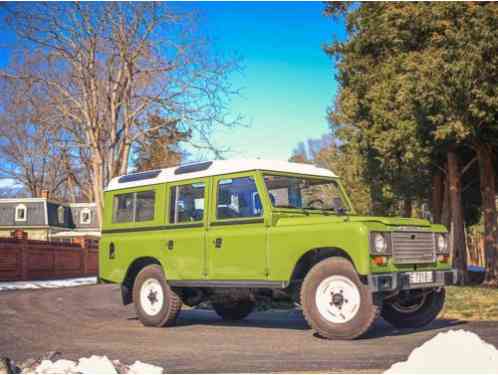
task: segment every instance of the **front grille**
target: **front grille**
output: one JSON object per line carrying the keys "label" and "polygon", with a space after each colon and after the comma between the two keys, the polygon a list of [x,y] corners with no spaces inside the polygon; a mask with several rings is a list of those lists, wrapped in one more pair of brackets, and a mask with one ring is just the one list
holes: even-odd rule
{"label": "front grille", "polygon": [[401,264],[426,263],[431,263],[435,262],[435,247],[434,234],[431,232],[392,232],[391,234],[393,258],[394,263]]}

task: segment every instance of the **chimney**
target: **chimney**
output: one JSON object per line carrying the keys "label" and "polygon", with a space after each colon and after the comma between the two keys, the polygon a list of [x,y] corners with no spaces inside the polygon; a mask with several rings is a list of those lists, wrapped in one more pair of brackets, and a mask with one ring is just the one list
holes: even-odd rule
{"label": "chimney", "polygon": [[48,199],[49,197],[49,191],[47,189],[43,189],[42,191],[41,189],[41,198],[45,198]]}

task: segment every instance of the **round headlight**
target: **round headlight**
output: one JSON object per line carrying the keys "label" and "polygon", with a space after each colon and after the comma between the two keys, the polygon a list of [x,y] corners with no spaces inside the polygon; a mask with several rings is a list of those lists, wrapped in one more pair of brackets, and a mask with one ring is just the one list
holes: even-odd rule
{"label": "round headlight", "polygon": [[380,233],[376,233],[374,236],[373,240],[373,248],[374,252],[378,253],[382,253],[386,251],[387,247],[387,243],[384,236]]}
{"label": "round headlight", "polygon": [[437,248],[438,252],[442,252],[443,253],[447,251],[448,245],[446,237],[442,234],[438,234],[437,237]]}

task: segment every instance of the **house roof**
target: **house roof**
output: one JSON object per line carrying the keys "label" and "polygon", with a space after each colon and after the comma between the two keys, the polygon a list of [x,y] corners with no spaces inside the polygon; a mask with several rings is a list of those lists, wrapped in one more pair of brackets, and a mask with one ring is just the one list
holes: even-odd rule
{"label": "house roof", "polygon": [[317,167],[313,165],[283,161],[254,159],[249,160],[220,160],[190,164],[186,165],[131,174],[116,177],[112,179],[105,190],[110,191],[114,190],[183,180],[241,172],[256,170],[301,174],[306,175],[324,177],[337,177],[334,173],[327,169]]}

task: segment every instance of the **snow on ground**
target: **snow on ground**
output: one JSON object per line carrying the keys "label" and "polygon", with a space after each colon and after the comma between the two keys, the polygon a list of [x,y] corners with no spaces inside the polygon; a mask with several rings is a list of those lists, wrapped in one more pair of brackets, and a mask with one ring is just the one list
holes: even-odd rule
{"label": "snow on ground", "polygon": [[84,278],[76,278],[57,280],[31,281],[2,282],[0,282],[0,291],[27,289],[53,288],[70,287],[95,284],[97,283],[97,277],[86,277]]}
{"label": "snow on ground", "polygon": [[447,332],[440,333],[419,347],[413,350],[406,362],[399,362],[395,364],[383,374],[498,374],[498,350],[492,345],[483,341],[477,334],[463,330],[451,330]]}
{"label": "snow on ground", "polygon": [[137,374],[149,374],[153,375],[158,374],[163,374],[163,368],[137,361],[130,366],[123,365],[118,361],[111,361],[105,356],[99,356],[93,355],[88,358],[80,358],[77,362],[61,359],[54,362],[48,360],[44,360],[37,366],[33,369],[35,374],[92,374],[96,375],[103,374],[116,374],[120,373]]}

